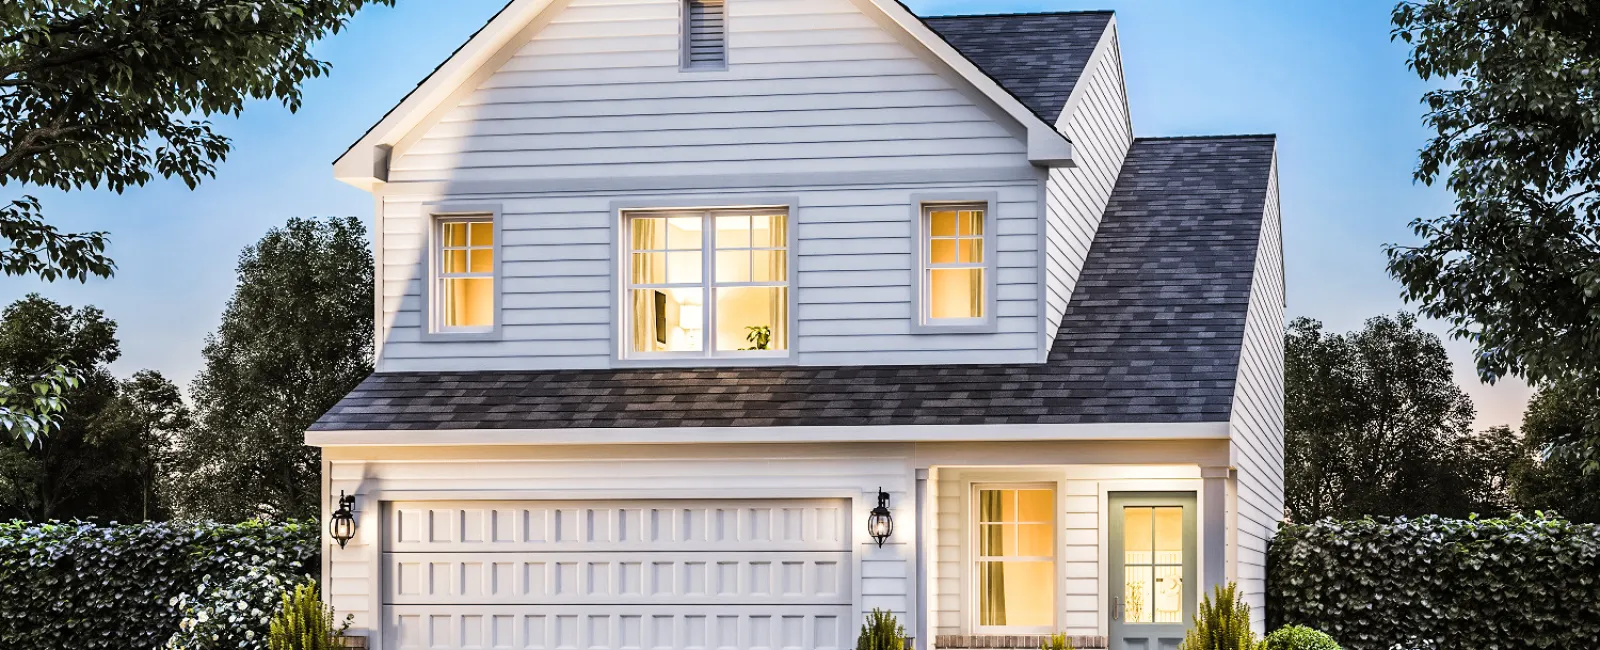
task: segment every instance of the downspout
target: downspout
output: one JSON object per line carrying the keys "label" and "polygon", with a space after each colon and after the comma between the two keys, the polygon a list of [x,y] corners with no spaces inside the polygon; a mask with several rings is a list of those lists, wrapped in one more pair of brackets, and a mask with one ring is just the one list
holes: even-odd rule
{"label": "downspout", "polygon": [[925,468],[915,469],[915,511],[914,552],[915,564],[913,586],[914,592],[913,603],[915,646],[926,650],[933,650],[931,627],[928,620],[925,540],[927,483],[930,471]]}

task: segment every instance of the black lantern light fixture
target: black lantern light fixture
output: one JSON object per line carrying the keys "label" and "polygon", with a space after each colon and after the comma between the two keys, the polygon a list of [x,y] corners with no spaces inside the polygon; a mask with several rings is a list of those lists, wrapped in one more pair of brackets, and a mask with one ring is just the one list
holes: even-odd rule
{"label": "black lantern light fixture", "polygon": [[331,517],[329,524],[329,531],[332,538],[337,542],[342,550],[347,544],[355,535],[355,523],[353,513],[353,508],[355,501],[355,495],[347,495],[341,490],[338,508]]}
{"label": "black lantern light fixture", "polygon": [[877,543],[881,549],[893,532],[894,524],[891,512],[889,508],[889,495],[880,488],[878,495],[878,506],[871,511],[868,520],[868,533]]}

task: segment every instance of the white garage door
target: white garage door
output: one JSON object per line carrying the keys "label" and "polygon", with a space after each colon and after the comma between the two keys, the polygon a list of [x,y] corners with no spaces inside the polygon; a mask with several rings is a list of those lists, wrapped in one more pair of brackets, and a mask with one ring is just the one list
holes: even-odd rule
{"label": "white garage door", "polygon": [[544,649],[549,650],[844,648],[853,646],[857,622],[851,611],[853,585],[846,500],[752,500],[748,501],[645,501],[393,503],[387,506],[384,547],[384,645],[390,650]]}

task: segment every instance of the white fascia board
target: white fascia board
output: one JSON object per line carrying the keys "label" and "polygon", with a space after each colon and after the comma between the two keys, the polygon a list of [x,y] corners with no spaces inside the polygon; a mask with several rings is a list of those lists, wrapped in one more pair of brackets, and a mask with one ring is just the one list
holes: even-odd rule
{"label": "white fascia board", "polygon": [[379,182],[385,182],[388,150],[420,124],[501,51],[528,25],[558,0],[513,0],[334,163],[334,174],[337,180],[371,191]]}
{"label": "white fascia board", "polygon": [[1069,140],[1053,126],[1040,118],[930,28],[907,7],[898,0],[857,0],[870,4],[916,40],[1028,130],[1028,152],[1030,163],[1045,167],[1073,167],[1073,149]]}
{"label": "white fascia board", "polygon": [[306,444],[319,447],[380,446],[431,446],[643,444],[810,443],[925,442],[1227,440],[1230,436],[1229,422],[1200,423],[1120,423],[1064,424],[842,426],[838,427],[648,428],[504,429],[445,430],[311,431],[306,434]]}

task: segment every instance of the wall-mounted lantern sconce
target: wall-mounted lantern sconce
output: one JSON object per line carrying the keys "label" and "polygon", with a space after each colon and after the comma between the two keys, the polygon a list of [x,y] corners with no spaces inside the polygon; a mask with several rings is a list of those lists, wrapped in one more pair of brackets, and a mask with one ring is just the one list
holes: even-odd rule
{"label": "wall-mounted lantern sconce", "polygon": [[353,508],[355,501],[355,495],[347,495],[341,490],[338,508],[331,517],[329,524],[329,531],[332,538],[337,542],[342,550],[347,544],[355,535],[355,523],[353,513]]}
{"label": "wall-mounted lantern sconce", "polygon": [[878,506],[871,511],[868,520],[868,533],[877,543],[881,549],[893,532],[894,526],[892,515],[889,509],[889,495],[880,489],[878,495]]}

